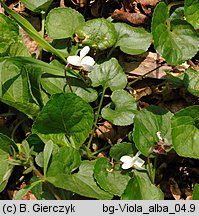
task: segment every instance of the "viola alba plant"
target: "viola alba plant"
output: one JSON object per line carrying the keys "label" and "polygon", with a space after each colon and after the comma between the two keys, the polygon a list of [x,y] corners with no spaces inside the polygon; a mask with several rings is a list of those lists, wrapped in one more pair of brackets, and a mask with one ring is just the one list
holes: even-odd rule
{"label": "viola alba plant", "polygon": [[86,71],[92,71],[93,67],[93,66],[95,63],[94,59],[92,57],[88,56],[86,56],[90,50],[90,47],[89,46],[85,46],[80,52],[80,53],[79,57],[78,55],[70,56],[67,58],[67,60],[69,64],[74,66],[81,67]]}
{"label": "viola alba plant", "polygon": [[144,163],[144,159],[143,161],[139,156],[141,153],[139,150],[134,157],[132,157],[125,155],[120,158],[120,160],[122,163],[122,169],[128,169],[132,167],[138,170],[144,170],[144,168],[142,167]]}

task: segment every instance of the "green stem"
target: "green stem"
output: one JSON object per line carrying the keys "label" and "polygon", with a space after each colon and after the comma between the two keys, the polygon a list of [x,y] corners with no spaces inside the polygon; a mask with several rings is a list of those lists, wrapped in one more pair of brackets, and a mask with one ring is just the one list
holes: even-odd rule
{"label": "green stem", "polygon": [[21,124],[26,120],[24,119],[23,119],[17,123],[13,130],[11,134],[12,139],[14,140],[14,136],[16,131],[20,125]]}
{"label": "green stem", "polygon": [[[45,30],[45,14],[46,16],[45,11],[41,11],[41,20],[42,18],[41,25],[41,34],[42,38],[44,38]],[[40,52],[40,60],[42,60],[42,56],[43,50],[41,47]]]}
{"label": "green stem", "polygon": [[0,113],[0,117],[4,117],[13,116],[17,115],[14,113],[2,113],[1,115]]}
{"label": "green stem", "polygon": [[112,146],[106,146],[92,153],[92,155],[95,155],[105,150],[110,148]]}
{"label": "green stem", "polygon": [[155,183],[155,179],[156,173],[156,169],[157,159],[157,155],[154,159],[154,163],[153,174],[153,178],[152,181],[154,185]]}
{"label": "green stem", "polygon": [[98,120],[99,116],[103,101],[104,96],[106,89],[104,86],[103,89],[100,101],[97,112],[95,119],[94,125],[92,130],[90,138],[87,146],[87,150],[91,151],[90,150],[90,148],[92,140],[94,136],[95,129],[95,125],[97,125]]}
{"label": "green stem", "polygon": [[113,46],[110,50],[108,54],[106,59],[108,60],[113,52],[115,48],[115,46]]}
{"label": "green stem", "polygon": [[177,1],[175,2],[171,2],[168,6],[168,11],[170,11],[171,7],[180,5],[184,4],[184,1]]}
{"label": "green stem", "polygon": [[33,170],[34,174],[42,180],[45,181],[45,178],[37,168],[33,165]]}
{"label": "green stem", "polygon": [[153,184],[154,184],[153,179],[153,172],[150,162],[150,153],[147,158],[148,164],[148,166],[150,178]]}

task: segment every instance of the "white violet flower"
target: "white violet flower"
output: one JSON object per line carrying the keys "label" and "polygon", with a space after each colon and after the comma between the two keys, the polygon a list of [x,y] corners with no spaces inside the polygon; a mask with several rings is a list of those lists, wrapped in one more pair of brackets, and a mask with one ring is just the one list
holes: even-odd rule
{"label": "white violet flower", "polygon": [[122,169],[128,169],[132,167],[139,170],[143,170],[144,168],[142,167],[144,163],[144,159],[143,161],[139,156],[141,153],[139,150],[134,157],[131,157],[126,155],[121,157],[120,160],[122,163]]}
{"label": "white violet flower", "polygon": [[80,55],[70,56],[67,58],[68,63],[74,66],[82,67],[85,71],[91,71],[93,68],[93,64],[94,66],[95,62],[93,58],[89,56],[86,56],[90,50],[90,47],[88,46],[86,46],[80,51]]}

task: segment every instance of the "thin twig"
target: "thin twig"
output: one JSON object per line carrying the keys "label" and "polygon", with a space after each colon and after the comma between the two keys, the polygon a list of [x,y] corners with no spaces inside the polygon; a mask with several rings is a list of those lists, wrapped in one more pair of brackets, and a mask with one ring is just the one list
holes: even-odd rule
{"label": "thin twig", "polygon": [[129,86],[137,82],[138,81],[144,79],[142,78],[146,78],[144,77],[156,70],[163,66],[164,66],[162,62],[162,64],[155,68],[142,75],[138,77],[134,80],[128,83],[128,87]]}

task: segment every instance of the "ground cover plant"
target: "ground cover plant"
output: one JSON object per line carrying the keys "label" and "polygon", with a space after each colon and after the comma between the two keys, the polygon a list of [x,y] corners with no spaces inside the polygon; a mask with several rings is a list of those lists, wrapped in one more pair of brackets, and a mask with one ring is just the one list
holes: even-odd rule
{"label": "ground cover plant", "polygon": [[1,5],[0,22],[0,185],[0,199],[37,199],[41,200],[56,199],[121,199],[126,200],[199,199],[199,51],[199,0],[174,1],[144,0],[73,1],[43,0],[0,1]]}

